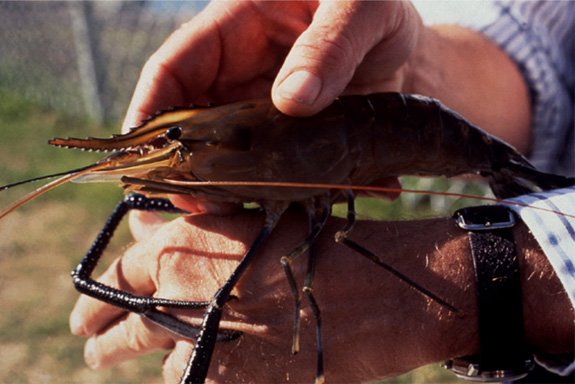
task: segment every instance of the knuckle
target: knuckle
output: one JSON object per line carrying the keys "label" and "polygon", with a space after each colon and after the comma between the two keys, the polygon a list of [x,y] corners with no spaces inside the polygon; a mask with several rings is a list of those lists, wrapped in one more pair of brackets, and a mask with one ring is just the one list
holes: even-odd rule
{"label": "knuckle", "polygon": [[324,27],[320,27],[321,31],[312,33],[309,33],[309,38],[304,38],[301,45],[305,50],[309,59],[321,61],[322,65],[327,65],[335,69],[342,68],[342,63],[344,63],[344,67],[350,67],[350,64],[356,64],[357,59],[356,50],[353,41],[344,34],[337,31],[330,30]]}
{"label": "knuckle", "polygon": [[174,347],[174,339],[167,334],[163,329],[159,328],[137,314],[131,313],[126,320],[121,323],[123,337],[126,351],[130,354],[139,355],[153,351],[166,350]]}
{"label": "knuckle", "polygon": [[162,370],[164,381],[167,383],[174,383],[179,381],[181,377],[181,373],[184,371],[189,355],[191,354],[192,344],[184,341],[180,341],[175,347],[172,352],[167,355],[164,359],[162,366]]}

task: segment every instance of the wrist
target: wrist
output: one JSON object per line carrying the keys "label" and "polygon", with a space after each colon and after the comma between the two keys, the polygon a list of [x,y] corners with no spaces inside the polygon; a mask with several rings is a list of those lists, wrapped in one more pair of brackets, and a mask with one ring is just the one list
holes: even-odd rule
{"label": "wrist", "polygon": [[532,349],[534,353],[556,354],[573,352],[575,336],[575,320],[574,311],[566,292],[544,253],[525,225],[521,221],[514,230],[518,254],[521,275],[525,332],[527,343]]}
{"label": "wrist", "polygon": [[[522,364],[527,364],[527,357],[533,354],[550,355],[572,353],[574,348],[573,310],[566,293],[545,256],[523,223],[519,221],[514,227],[512,241],[517,252],[510,255],[508,250],[497,240],[499,235],[506,239],[510,235],[505,235],[501,229],[487,235],[487,239],[475,236],[472,243],[480,290],[478,315],[480,315],[479,330],[481,353],[473,356],[470,360],[465,359],[450,362],[455,370],[466,376],[466,362],[480,363],[478,368],[482,375],[502,374],[513,375],[524,373]],[[523,304],[513,309],[514,296]],[[509,260],[511,256],[517,259],[519,267]],[[502,280],[495,279],[494,276],[507,276]],[[515,288],[521,281],[520,291]],[[496,249],[500,254],[490,254]],[[513,275],[511,270],[518,270],[517,274]]]}
{"label": "wrist", "polygon": [[441,52],[443,44],[438,34],[432,29],[427,26],[423,26],[420,30],[415,51],[406,64],[405,79],[402,92],[412,94],[420,94],[435,97],[444,93],[446,88],[443,82],[445,74],[441,61],[436,56]]}

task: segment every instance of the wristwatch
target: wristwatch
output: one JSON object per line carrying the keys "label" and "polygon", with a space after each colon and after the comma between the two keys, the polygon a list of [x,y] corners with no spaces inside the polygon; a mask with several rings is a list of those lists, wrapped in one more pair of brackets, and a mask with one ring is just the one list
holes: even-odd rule
{"label": "wristwatch", "polygon": [[444,362],[444,367],[450,370],[463,379],[479,382],[512,381],[526,376],[533,366],[533,357],[526,344],[524,334],[520,273],[512,231],[517,219],[514,213],[502,204],[465,208],[457,211],[454,215],[460,228],[469,232],[469,237],[474,265],[477,288],[480,352],[475,355],[460,357]]}

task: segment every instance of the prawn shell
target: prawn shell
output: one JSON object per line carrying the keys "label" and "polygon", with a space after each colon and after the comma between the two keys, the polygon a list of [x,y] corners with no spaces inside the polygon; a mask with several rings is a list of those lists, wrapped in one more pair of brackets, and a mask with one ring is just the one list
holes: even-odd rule
{"label": "prawn shell", "polygon": [[60,138],[55,138],[49,141],[49,144],[66,148],[76,148],[91,151],[102,151],[104,152],[131,149],[145,144],[165,133],[168,129],[179,126],[187,120],[192,118],[202,112],[203,108],[198,107],[192,108],[174,108],[170,110],[162,111],[142,122],[140,126],[130,129],[127,134],[113,135],[109,138],[97,138],[89,137],[85,139],[71,138],[62,139]]}

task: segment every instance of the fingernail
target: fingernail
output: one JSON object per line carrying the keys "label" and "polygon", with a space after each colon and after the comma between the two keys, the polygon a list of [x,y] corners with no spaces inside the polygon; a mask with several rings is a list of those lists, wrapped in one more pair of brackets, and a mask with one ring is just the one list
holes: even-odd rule
{"label": "fingernail", "polygon": [[85,362],[89,367],[93,369],[97,369],[99,365],[97,360],[96,359],[95,349],[96,347],[95,339],[91,338],[86,341],[86,342],[84,350],[84,358]]}
{"label": "fingernail", "polygon": [[202,213],[220,215],[221,211],[221,207],[216,204],[209,202],[199,202],[196,207],[198,211],[197,213]]}
{"label": "fingernail", "polygon": [[320,92],[322,87],[322,80],[317,76],[307,71],[302,70],[291,73],[280,85],[277,90],[277,94],[282,98],[294,100],[294,101],[311,105],[314,103]]}
{"label": "fingernail", "polygon": [[84,334],[83,322],[81,316],[80,316],[75,312],[77,311],[73,311],[70,316],[69,322],[71,333],[77,336],[83,336]]}

